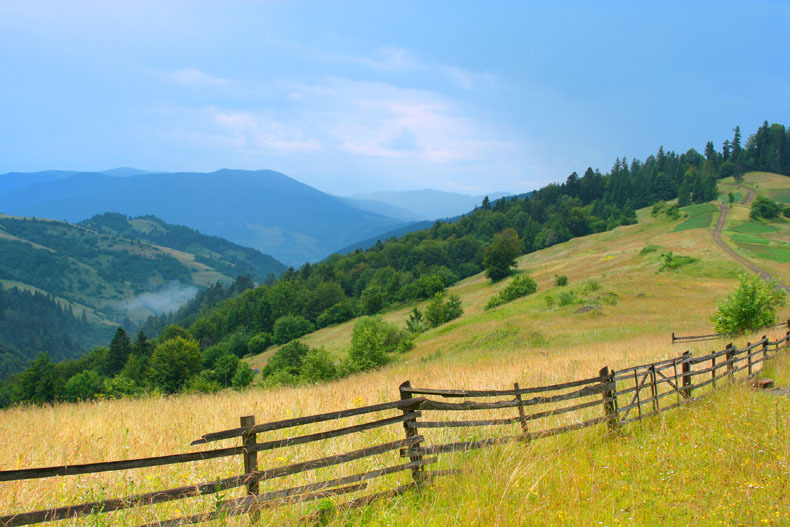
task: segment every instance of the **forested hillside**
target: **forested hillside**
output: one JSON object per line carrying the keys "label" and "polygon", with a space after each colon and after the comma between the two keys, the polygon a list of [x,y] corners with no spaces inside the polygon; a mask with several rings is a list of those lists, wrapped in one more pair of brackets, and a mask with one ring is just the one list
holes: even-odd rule
{"label": "forested hillside", "polygon": [[54,362],[76,357],[109,339],[119,324],[132,325],[142,323],[149,316],[174,311],[203,287],[225,291],[223,284],[228,285],[228,295],[220,295],[223,300],[240,290],[232,283],[240,276],[245,276],[247,286],[251,286],[254,280],[272,280],[286,267],[267,255],[184,227],[170,225],[154,217],[131,219],[115,214],[105,214],[78,225],[58,221],[0,215],[0,377],[22,370],[38,353],[47,352]]}
{"label": "forested hillside", "polygon": [[29,362],[38,352],[47,351],[55,362],[76,357],[95,346],[106,343],[116,329],[111,325],[88,321],[84,310],[80,316],[75,315],[71,306],[65,307],[51,297],[38,292],[34,293],[16,288],[4,289],[0,287],[0,379],[25,368]]}
{"label": "forested hillside", "polygon": [[262,282],[271,274],[273,278],[286,270],[286,266],[271,256],[254,249],[236,244],[219,237],[206,235],[186,226],[169,224],[155,216],[151,215],[132,218],[116,213],[103,213],[78,224],[99,232],[132,240],[143,241],[193,254],[196,262],[202,263],[227,276],[234,278],[244,275],[248,275],[258,282]]}
{"label": "forested hillside", "polygon": [[[210,301],[196,303],[180,321],[185,327],[166,326],[153,349],[140,345],[141,352],[116,351],[115,366],[98,371],[92,379],[93,394],[105,387],[125,386],[129,393],[147,389],[174,391],[182,389],[209,389],[248,382],[248,368],[237,360],[246,353],[259,353],[272,344],[284,344],[314,330],[364,315],[374,315],[394,305],[408,305],[433,296],[460,279],[479,273],[490,264],[490,257],[498,239],[516,240],[518,252],[532,252],[578,237],[637,222],[635,209],[677,198],[682,205],[707,202],[717,197],[716,180],[726,175],[740,176],[740,170],[767,170],[786,165],[790,138],[783,126],[766,124],[741,147],[740,131],[718,151],[709,142],[703,155],[692,149],[682,154],[660,150],[643,161],[618,159],[606,175],[589,167],[581,177],[574,172],[562,184],[551,184],[535,192],[492,202],[485,198],[479,207],[455,222],[437,222],[427,229],[377,243],[374,247],[344,255],[336,254],[319,263],[288,270],[275,282],[244,290],[241,294],[212,306]],[[284,364],[310,360],[318,378],[333,366],[327,355],[312,355],[305,347],[294,344],[280,349],[276,359]],[[54,387],[67,385],[71,376],[84,373],[79,362],[68,367],[51,365],[48,358],[40,357],[32,369],[51,372]],[[34,392],[26,383],[37,377],[29,372],[9,381],[3,389],[7,401],[25,399],[25,394]],[[74,398],[78,391],[53,388],[35,400]],[[180,363],[178,384],[164,384],[162,371],[173,370]],[[168,319],[161,319],[150,328],[157,331]],[[680,214],[676,206],[655,208]],[[110,349],[125,350],[127,346],[111,345]],[[136,339],[145,343],[143,332]]]}

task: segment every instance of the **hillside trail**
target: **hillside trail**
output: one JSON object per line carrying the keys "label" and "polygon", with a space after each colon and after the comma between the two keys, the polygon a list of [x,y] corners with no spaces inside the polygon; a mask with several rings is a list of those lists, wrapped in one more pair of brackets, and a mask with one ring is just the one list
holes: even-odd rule
{"label": "hillside trail", "polygon": [[743,188],[747,191],[747,196],[742,200],[741,204],[745,206],[749,206],[754,199],[756,194],[754,190],[753,189],[742,187]]}
{"label": "hillside trail", "polygon": [[[720,203],[720,213],[718,222],[712,233],[713,240],[715,244],[731,257],[743,265],[752,272],[759,275],[762,279],[767,280],[775,279],[779,287],[790,293],[790,289],[787,285],[775,278],[769,273],[756,265],[739,254],[723,241],[722,237],[722,233],[729,210],[728,204]],[[748,188],[749,194],[742,204],[746,205],[754,199],[754,191]]]}

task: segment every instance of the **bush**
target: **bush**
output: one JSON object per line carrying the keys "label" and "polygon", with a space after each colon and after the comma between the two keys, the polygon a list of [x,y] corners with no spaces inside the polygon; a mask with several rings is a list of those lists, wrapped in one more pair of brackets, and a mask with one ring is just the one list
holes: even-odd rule
{"label": "bush", "polygon": [[271,345],[272,341],[272,336],[268,333],[264,332],[260,332],[250,338],[247,344],[247,350],[250,355],[256,355],[261,353],[267,349]]}
{"label": "bush", "polygon": [[487,310],[497,306],[534,293],[537,291],[537,284],[532,278],[527,275],[522,275],[516,277],[501,291],[496,295],[490,298],[483,309]]}
{"label": "bush", "polygon": [[568,277],[565,275],[555,275],[555,282],[557,286],[567,286],[568,282]]}
{"label": "bush", "polygon": [[650,254],[651,253],[656,252],[660,249],[657,245],[651,244],[647,244],[641,249],[639,254],[642,255]]}
{"label": "bush", "polygon": [[252,369],[246,361],[239,361],[234,375],[230,384],[236,389],[241,389],[250,385],[254,376]]}
{"label": "bush", "polygon": [[560,293],[558,302],[559,306],[564,306],[580,302],[576,295],[573,291],[564,291]]}
{"label": "bush", "polygon": [[662,254],[663,261],[658,271],[659,272],[666,270],[673,270],[698,261],[698,259],[693,257],[674,255],[672,251]]}
{"label": "bush", "polygon": [[351,342],[348,357],[348,371],[361,371],[382,366],[390,361],[389,353],[395,350],[398,346],[407,336],[404,332],[398,329],[395,325],[385,321],[379,316],[361,318],[355,325],[352,331]]}
{"label": "bush", "polygon": [[303,382],[312,383],[326,382],[335,379],[338,375],[338,371],[328,352],[322,348],[310,350],[305,356],[303,360],[300,376]]}
{"label": "bush", "polygon": [[778,308],[786,306],[786,291],[777,288],[776,280],[764,281],[757,275],[747,276],[742,274],[739,279],[739,285],[724,301],[717,303],[716,311],[711,317],[715,328],[718,333],[742,333],[775,323]]}
{"label": "bush", "polygon": [[263,377],[268,377],[278,373],[285,373],[291,376],[297,376],[301,373],[302,363],[304,358],[310,350],[308,346],[298,341],[291,341],[277,350],[262,370]]}
{"label": "bush", "polygon": [[751,218],[756,219],[760,218],[771,219],[778,217],[782,210],[782,206],[767,197],[761,196],[757,196],[752,204],[750,215]]}
{"label": "bush", "polygon": [[103,395],[107,397],[112,398],[130,397],[141,393],[142,389],[137,384],[134,380],[124,375],[117,375],[111,378],[106,378],[104,381]]}
{"label": "bush", "polygon": [[406,322],[406,326],[409,332],[416,334],[420,333],[426,330],[427,328],[426,322],[421,311],[415,307]]}
{"label": "bush", "polygon": [[437,293],[429,303],[425,310],[424,317],[431,327],[436,327],[442,324],[459,317],[463,314],[460,297],[456,295],[451,295],[444,300],[445,295],[442,293]]}
{"label": "bush", "polygon": [[186,392],[207,393],[215,393],[221,390],[222,386],[217,381],[212,378],[213,374],[207,370],[204,371],[192,378],[186,383],[185,390]]}
{"label": "bush", "polygon": [[66,382],[65,389],[68,398],[73,401],[90,399],[101,393],[104,387],[104,380],[96,371],[89,369],[74,375]]}
{"label": "bush", "polygon": [[237,369],[240,362],[238,357],[235,354],[227,353],[219,357],[215,362],[213,372],[213,380],[215,381],[221,386],[226,388],[230,386]]}
{"label": "bush", "polygon": [[282,344],[291,341],[313,331],[314,327],[312,323],[304,317],[297,315],[290,314],[280,317],[275,321],[273,330],[275,343]]}
{"label": "bush", "polygon": [[320,328],[328,327],[328,326],[341,323],[354,318],[354,306],[352,300],[345,300],[328,308],[319,315],[316,320],[316,325]]}

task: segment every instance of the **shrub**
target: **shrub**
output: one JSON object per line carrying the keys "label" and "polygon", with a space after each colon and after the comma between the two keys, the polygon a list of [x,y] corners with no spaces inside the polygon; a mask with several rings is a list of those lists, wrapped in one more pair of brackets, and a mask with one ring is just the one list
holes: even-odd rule
{"label": "shrub", "polygon": [[406,322],[406,326],[408,330],[412,333],[420,333],[426,330],[427,328],[426,322],[421,311],[415,307]]}
{"label": "shrub", "polygon": [[273,330],[275,343],[279,344],[283,344],[313,331],[314,327],[310,321],[300,315],[289,314],[278,318],[275,322]]}
{"label": "shrub", "polygon": [[589,279],[583,284],[582,289],[582,294],[586,294],[594,292],[600,290],[602,286],[597,280],[593,279]]}
{"label": "shrub", "polygon": [[662,254],[663,261],[657,272],[661,272],[665,270],[673,270],[698,261],[697,258],[686,256],[676,255],[671,251]]}
{"label": "shrub", "polygon": [[284,373],[291,376],[298,376],[301,371],[302,363],[304,358],[310,350],[308,346],[298,341],[291,341],[278,349],[265,366],[262,371],[263,378],[278,374]]}
{"label": "shrub", "polygon": [[555,282],[557,286],[567,286],[568,282],[568,277],[565,275],[555,275]]}
{"label": "shrub", "polygon": [[496,295],[489,299],[484,308],[487,310],[497,306],[534,293],[537,291],[537,284],[532,278],[527,275],[521,275],[516,277],[501,291]]}
{"label": "shrub", "polygon": [[742,274],[739,279],[739,284],[733,292],[722,302],[717,303],[716,311],[711,317],[715,328],[718,333],[741,333],[775,323],[778,308],[786,306],[786,291],[777,288],[776,280],[764,281],[757,275],[747,276]]}
{"label": "shrub", "polygon": [[564,291],[560,293],[558,302],[559,306],[564,306],[572,304],[578,303],[579,299],[575,296],[577,295],[572,291]]}
{"label": "shrub", "polygon": [[398,328],[393,324],[386,322],[379,316],[361,318],[355,325],[352,331],[351,344],[348,356],[350,371],[362,371],[382,366],[390,361],[388,352],[393,351],[402,337],[399,334]]}
{"label": "shrub", "polygon": [[328,352],[322,348],[310,350],[305,356],[303,360],[300,376],[303,382],[314,383],[325,382],[337,378],[338,371]]}
{"label": "shrub", "polygon": [[133,396],[141,393],[142,390],[133,379],[121,374],[110,378],[105,378],[103,392],[104,396],[111,398],[117,398]]}
{"label": "shrub", "polygon": [[272,341],[272,337],[269,333],[261,332],[251,337],[247,343],[247,350],[249,354],[254,355],[260,354],[264,351],[271,345]]}
{"label": "shrub", "polygon": [[755,219],[759,218],[772,219],[776,218],[782,212],[782,207],[774,201],[764,196],[757,196],[752,204],[750,215],[751,218]]}
{"label": "shrub", "polygon": [[215,393],[221,390],[222,386],[217,381],[212,378],[213,374],[209,370],[205,370],[189,380],[186,384],[185,391],[189,392],[206,393]]}
{"label": "shrub", "polygon": [[338,324],[354,318],[354,303],[350,300],[344,300],[328,308],[320,314],[316,320],[316,323],[319,328],[327,327],[331,325]]}
{"label": "shrub", "polygon": [[238,357],[235,354],[227,353],[219,357],[215,362],[213,372],[213,380],[223,387],[227,387],[231,385],[234,376],[240,362]]}
{"label": "shrub", "polygon": [[445,295],[441,293],[437,293],[429,303],[425,310],[424,317],[431,327],[436,327],[442,324],[459,317],[463,314],[460,297],[456,295],[451,295],[444,300]]}
{"label": "shrub", "polygon": [[252,381],[254,374],[248,363],[245,361],[239,361],[234,375],[231,382],[232,386],[237,390],[248,386]]}
{"label": "shrub", "polygon": [[639,254],[641,255],[645,255],[651,253],[656,252],[660,249],[657,245],[651,244],[647,244],[641,249]]}
{"label": "shrub", "polygon": [[64,386],[69,399],[73,401],[90,399],[101,393],[104,387],[104,382],[101,376],[95,370],[89,369],[71,376]]}

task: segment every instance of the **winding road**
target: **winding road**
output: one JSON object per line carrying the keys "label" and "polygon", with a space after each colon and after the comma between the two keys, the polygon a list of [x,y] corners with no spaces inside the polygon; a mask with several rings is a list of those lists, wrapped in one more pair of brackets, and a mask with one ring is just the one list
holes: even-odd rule
{"label": "winding road", "polygon": [[[728,205],[722,203],[720,206],[720,213],[718,222],[712,233],[714,243],[726,253],[754,273],[758,274],[762,279],[767,280],[776,279],[769,273],[748,260],[738,253],[723,241],[722,236],[722,232],[724,228],[729,210]],[[747,188],[748,194],[741,204],[748,206],[755,197],[755,191]],[[790,288],[781,281],[777,280],[777,286],[790,293]]]}

